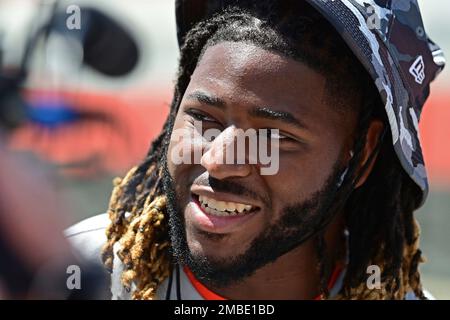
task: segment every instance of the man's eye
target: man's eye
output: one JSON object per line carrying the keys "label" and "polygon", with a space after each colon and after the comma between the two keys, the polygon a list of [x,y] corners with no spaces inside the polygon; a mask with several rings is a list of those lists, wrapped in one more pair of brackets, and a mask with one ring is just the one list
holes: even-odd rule
{"label": "man's eye", "polygon": [[187,110],[184,112],[193,118],[198,121],[216,122],[218,122],[213,118],[197,111],[189,110]]}
{"label": "man's eye", "polygon": [[267,129],[267,138],[271,139],[284,140],[288,140],[293,139],[283,134],[277,129]]}

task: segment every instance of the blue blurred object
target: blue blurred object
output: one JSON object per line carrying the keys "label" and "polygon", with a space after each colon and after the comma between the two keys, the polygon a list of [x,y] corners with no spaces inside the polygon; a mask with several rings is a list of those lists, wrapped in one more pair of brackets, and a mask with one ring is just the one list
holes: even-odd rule
{"label": "blue blurred object", "polygon": [[28,118],[32,123],[37,124],[49,128],[53,128],[75,122],[81,118],[81,114],[74,110],[70,105],[60,99],[55,101],[39,101],[28,103],[27,108],[27,112]]}
{"label": "blue blurred object", "polygon": [[[137,41],[131,33],[115,19],[94,8],[83,8],[82,15],[84,26],[81,30],[67,30],[66,22],[67,16],[66,11],[59,7],[59,1],[55,1],[49,21],[35,32],[31,32],[27,42],[21,64],[14,74],[7,75],[3,74],[1,68],[1,61],[2,55],[0,49],[0,128],[10,130],[18,127],[27,120],[40,124],[46,127],[54,127],[72,122],[83,116],[76,112],[62,101],[40,103],[29,106],[23,99],[21,90],[29,72],[30,57],[36,48],[38,41],[42,39],[47,40],[52,31],[59,33],[66,37],[71,37],[81,44],[83,51],[83,64],[106,76],[113,77],[125,76],[134,70],[139,60],[140,53]],[[98,114],[93,116],[98,118]]]}

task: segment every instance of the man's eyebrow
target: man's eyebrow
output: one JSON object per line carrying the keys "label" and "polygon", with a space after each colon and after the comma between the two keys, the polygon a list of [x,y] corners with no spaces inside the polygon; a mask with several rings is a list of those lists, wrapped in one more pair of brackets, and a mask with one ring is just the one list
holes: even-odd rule
{"label": "man's eyebrow", "polygon": [[[280,121],[288,124],[293,125],[301,129],[307,128],[304,122],[297,119],[292,113],[284,111],[278,111],[268,107],[253,107],[248,113],[251,117],[258,118],[262,118],[271,120]],[[190,99],[196,100],[201,103],[222,109],[224,109],[226,105],[225,101],[204,91],[197,90],[186,95],[189,100]]]}
{"label": "man's eyebrow", "polygon": [[248,112],[251,117],[268,119],[270,120],[281,121],[288,124],[293,125],[301,129],[307,128],[304,122],[299,120],[292,114],[288,112],[282,111],[273,110],[272,108],[264,107],[254,107]]}
{"label": "man's eyebrow", "polygon": [[188,94],[187,97],[189,99],[193,99],[203,104],[205,104],[223,109],[225,107],[226,103],[221,99],[215,96],[209,94],[203,91],[195,91],[193,92]]}

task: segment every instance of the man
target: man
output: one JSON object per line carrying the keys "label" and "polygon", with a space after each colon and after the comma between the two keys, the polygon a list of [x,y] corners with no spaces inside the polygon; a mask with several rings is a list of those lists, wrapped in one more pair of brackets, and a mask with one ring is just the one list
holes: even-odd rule
{"label": "man", "polygon": [[[170,113],[161,134],[153,143],[146,159],[115,184],[108,214],[82,222],[67,232],[77,246],[97,256],[107,224],[103,261],[112,273],[111,292],[114,299],[424,299],[418,266],[423,259],[418,245],[419,229],[412,213],[425,202],[428,186],[418,135],[418,122],[431,82],[444,65],[442,53],[426,36],[416,1],[326,0],[290,1],[262,1],[179,1],[177,11],[181,49],[179,74]],[[276,166],[275,173],[263,174],[269,164],[251,152],[250,140],[245,143],[243,161],[236,160],[243,154],[235,151],[231,162],[223,159],[234,149],[239,137],[253,130],[262,133],[257,141],[266,141]],[[369,280],[372,271],[380,276]]]}

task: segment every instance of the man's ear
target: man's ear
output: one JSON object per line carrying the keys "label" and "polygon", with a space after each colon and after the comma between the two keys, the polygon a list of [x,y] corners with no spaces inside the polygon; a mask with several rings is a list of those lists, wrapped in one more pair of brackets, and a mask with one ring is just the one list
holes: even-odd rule
{"label": "man's ear", "polygon": [[[374,152],[384,127],[383,121],[375,119],[371,122],[367,132],[366,139],[366,143],[363,152],[360,165],[358,167],[358,172],[363,168],[365,164],[369,159],[370,155]],[[363,185],[367,179],[369,175],[372,170],[378,155],[375,155],[365,171],[357,182],[354,188],[357,188]]]}

